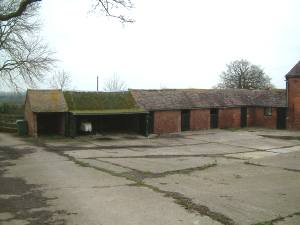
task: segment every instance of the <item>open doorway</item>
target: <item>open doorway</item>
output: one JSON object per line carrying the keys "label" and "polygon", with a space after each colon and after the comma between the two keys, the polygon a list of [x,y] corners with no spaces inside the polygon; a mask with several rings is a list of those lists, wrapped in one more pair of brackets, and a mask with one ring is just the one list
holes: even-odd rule
{"label": "open doorway", "polygon": [[210,112],[210,128],[218,128],[218,109],[211,109]]}
{"label": "open doorway", "polygon": [[247,127],[247,107],[241,107],[241,121],[240,125],[243,129],[243,127]]}
{"label": "open doorway", "polygon": [[277,129],[285,129],[286,127],[286,113],[287,109],[285,108],[277,108]]}
{"label": "open doorway", "polygon": [[182,110],[181,113],[181,131],[186,131],[190,130],[190,110]]}
{"label": "open doorway", "polygon": [[[96,134],[125,134],[138,134],[145,135],[148,133],[147,120],[147,114],[143,113],[139,114],[122,114],[95,114],[91,115],[85,114],[75,115],[76,119],[76,134],[85,134],[89,133]],[[87,132],[82,129],[82,123],[91,124],[91,131]]]}
{"label": "open doorway", "polygon": [[38,113],[37,116],[37,131],[38,135],[64,135],[64,130],[65,124],[64,117],[64,113]]}

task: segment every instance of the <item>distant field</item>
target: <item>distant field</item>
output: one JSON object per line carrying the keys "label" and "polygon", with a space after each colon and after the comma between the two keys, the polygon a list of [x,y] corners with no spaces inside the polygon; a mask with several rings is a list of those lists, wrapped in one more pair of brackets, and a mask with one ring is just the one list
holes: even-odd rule
{"label": "distant field", "polygon": [[7,92],[0,92],[0,104],[3,103],[9,103],[20,104],[24,104],[25,97],[25,93],[21,93]]}

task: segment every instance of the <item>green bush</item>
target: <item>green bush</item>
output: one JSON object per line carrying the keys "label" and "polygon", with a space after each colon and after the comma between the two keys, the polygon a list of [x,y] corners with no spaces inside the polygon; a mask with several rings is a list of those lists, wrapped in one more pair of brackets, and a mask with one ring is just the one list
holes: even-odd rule
{"label": "green bush", "polygon": [[24,110],[24,105],[17,104],[13,103],[0,103],[0,113],[5,114],[23,114]]}

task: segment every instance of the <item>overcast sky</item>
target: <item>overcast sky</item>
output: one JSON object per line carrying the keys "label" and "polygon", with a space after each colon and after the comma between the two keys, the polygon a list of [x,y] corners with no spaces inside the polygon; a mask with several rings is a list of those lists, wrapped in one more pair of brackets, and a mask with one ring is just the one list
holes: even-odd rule
{"label": "overcast sky", "polygon": [[109,19],[98,13],[88,13],[91,9],[91,1],[83,0],[53,0],[42,2],[41,16],[44,22],[42,34],[60,61],[59,67],[71,73],[74,88],[81,90],[96,90],[96,77],[99,76],[100,84],[115,74],[127,83],[128,88],[210,88],[218,83],[220,73],[230,61],[243,58],[261,66],[271,78],[277,88],[285,88],[284,76],[300,59],[300,0],[212,0],[208,1],[196,0],[133,0],[135,7],[129,14],[137,21],[132,24],[123,25],[114,19]]}

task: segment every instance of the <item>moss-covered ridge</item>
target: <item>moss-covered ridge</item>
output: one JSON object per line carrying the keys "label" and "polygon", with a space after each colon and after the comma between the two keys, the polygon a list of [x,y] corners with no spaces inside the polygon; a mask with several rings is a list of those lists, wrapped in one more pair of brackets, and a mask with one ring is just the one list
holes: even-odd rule
{"label": "moss-covered ridge", "polygon": [[67,91],[63,92],[63,93],[69,109],[69,111],[80,112],[111,112],[123,112],[121,111],[128,112],[141,112],[145,109],[140,108],[136,103],[133,97],[130,92],[87,92]]}

